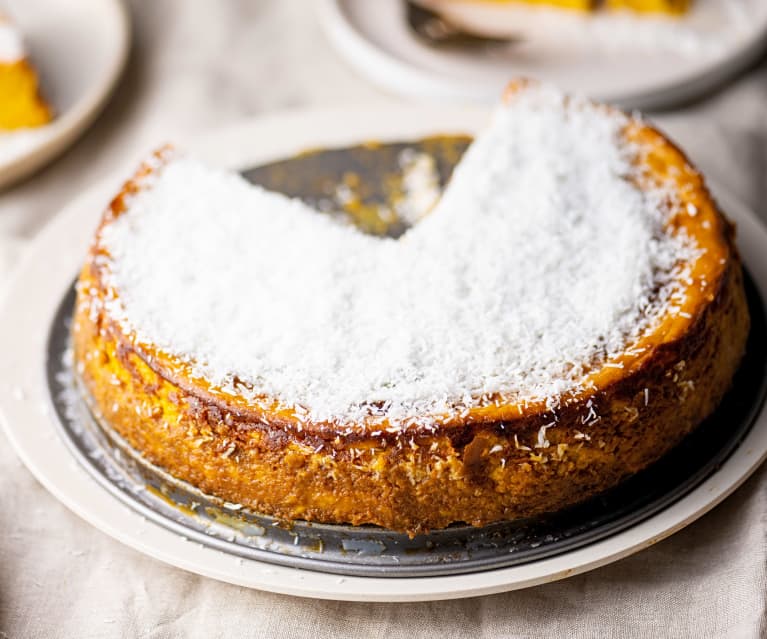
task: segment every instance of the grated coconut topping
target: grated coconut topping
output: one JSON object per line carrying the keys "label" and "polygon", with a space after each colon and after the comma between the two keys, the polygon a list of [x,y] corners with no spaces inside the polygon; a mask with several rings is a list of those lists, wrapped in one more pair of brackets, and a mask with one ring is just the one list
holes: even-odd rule
{"label": "grated coconut topping", "polygon": [[680,302],[683,293],[677,282],[696,253],[688,238],[664,232],[671,189],[641,190],[630,181],[638,151],[621,139],[628,118],[544,87],[525,90],[497,110],[488,128],[473,142],[433,211],[399,239],[372,237],[285,196],[249,184],[240,176],[208,167],[186,157],[177,157],[158,171],[129,204],[129,211],[104,227],[100,240],[111,256],[105,261],[107,282],[119,293],[108,310],[139,343],[153,344],[184,361],[221,391],[253,399],[275,398],[305,419],[351,425],[360,421],[385,421],[394,428],[427,423],[493,401],[545,401],[554,408],[563,393],[580,389],[590,368],[607,364]]}

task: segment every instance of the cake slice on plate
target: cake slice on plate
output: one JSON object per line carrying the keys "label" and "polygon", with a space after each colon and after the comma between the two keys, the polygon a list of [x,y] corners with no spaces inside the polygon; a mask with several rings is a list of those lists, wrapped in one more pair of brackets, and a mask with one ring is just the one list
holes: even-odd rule
{"label": "cake slice on plate", "polygon": [[[517,4],[555,7],[585,11],[594,11],[602,8],[619,9],[625,9],[645,13],[656,13],[679,14],[686,12],[692,4],[692,0],[468,0],[469,2],[513,5]],[[452,2],[456,0],[427,0],[429,5],[433,8]],[[458,0],[462,3],[467,0]]]}
{"label": "cake slice on plate", "polygon": [[38,85],[38,76],[27,55],[22,35],[15,25],[7,17],[0,13],[0,130],[7,130],[36,127],[46,124],[52,120],[52,110],[42,97]]}
{"label": "cake slice on plate", "polygon": [[639,12],[662,13],[673,14],[682,14],[689,10],[692,4],[692,0],[606,0],[606,7],[614,9],[628,9]]}

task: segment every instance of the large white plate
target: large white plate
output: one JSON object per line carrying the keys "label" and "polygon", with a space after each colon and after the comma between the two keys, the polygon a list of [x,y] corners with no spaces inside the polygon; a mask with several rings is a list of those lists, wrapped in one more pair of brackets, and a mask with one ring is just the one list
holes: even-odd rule
{"label": "large white plate", "polygon": [[457,0],[440,2],[454,17],[481,29],[512,30],[526,41],[505,53],[449,52],[433,49],[418,41],[404,21],[404,0],[319,0],[319,19],[334,46],[351,65],[379,86],[400,95],[465,101],[494,102],[511,76],[533,77],[627,108],[659,108],[692,99],[716,87],[755,60],[767,47],[767,4],[762,0],[696,0],[691,13],[678,20],[650,17],[637,18],[628,14],[588,16],[549,8],[510,7],[491,3],[478,7],[476,2]]}
{"label": "large white plate", "polygon": [[[178,567],[227,582],[270,591],[317,598],[372,601],[412,601],[457,598],[517,589],[556,580],[610,563],[660,541],[707,512],[739,486],[767,455],[767,417],[762,413],[749,435],[729,460],[701,486],[659,514],[623,532],[578,550],[525,565],[468,575],[419,578],[377,578],[343,577],[244,560],[192,543],[144,519],[109,494],[78,466],[58,437],[48,405],[44,368],[47,333],[57,306],[75,276],[101,211],[120,182],[120,176],[87,192],[64,209],[38,237],[23,260],[0,308],[0,351],[4,356],[0,374],[0,404],[4,429],[21,459],[46,488],[84,519],[125,544]],[[191,145],[192,150],[208,161],[231,167],[246,167],[287,156],[307,148],[342,146],[372,139],[383,141],[407,140],[435,133],[473,132],[488,117],[484,109],[381,108],[296,113],[279,116],[228,129]],[[747,209],[725,193],[718,192],[726,211],[739,225],[740,248],[763,297],[767,297],[767,232]]]}
{"label": "large white plate", "polygon": [[0,188],[33,172],[65,150],[92,122],[110,95],[126,61],[130,40],[129,19],[121,0],[11,0],[2,6],[19,25],[24,34],[32,61],[40,73],[42,91],[56,112],[55,121],[43,127],[8,133],[0,132]]}

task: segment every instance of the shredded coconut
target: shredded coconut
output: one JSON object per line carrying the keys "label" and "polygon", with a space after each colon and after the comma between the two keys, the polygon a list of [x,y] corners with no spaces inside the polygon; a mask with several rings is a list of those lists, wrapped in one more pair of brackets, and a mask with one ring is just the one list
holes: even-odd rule
{"label": "shredded coconut", "polygon": [[0,12],[0,62],[9,63],[15,62],[24,58],[26,53],[22,36],[19,30]]}
{"label": "shredded coconut", "polygon": [[434,211],[398,239],[372,237],[285,196],[250,185],[242,178],[180,156],[161,169],[129,205],[129,211],[103,228],[101,241],[112,257],[104,259],[107,281],[118,293],[108,309],[139,342],[154,344],[187,362],[222,392],[239,394],[253,401],[271,397],[300,411],[301,418],[347,424],[388,420],[388,429],[430,423],[435,419],[498,401],[543,402],[555,409],[560,394],[580,388],[587,372],[617,356],[685,295],[675,282],[696,251],[687,238],[665,232],[668,191],[640,189],[630,180],[637,152],[621,139],[626,117],[542,87],[526,90],[496,112],[491,123],[468,150]]}
{"label": "shredded coconut", "polygon": [[400,155],[399,161],[402,172],[402,178],[404,198],[394,206],[400,219],[412,226],[418,222],[429,213],[438,201],[441,195],[439,177],[435,160],[431,155],[408,148],[404,150]]}
{"label": "shredded coconut", "polygon": [[540,427],[538,431],[536,444],[535,447],[538,448],[547,448],[551,445],[546,435],[547,430],[555,426],[555,422],[552,422],[547,424]]}

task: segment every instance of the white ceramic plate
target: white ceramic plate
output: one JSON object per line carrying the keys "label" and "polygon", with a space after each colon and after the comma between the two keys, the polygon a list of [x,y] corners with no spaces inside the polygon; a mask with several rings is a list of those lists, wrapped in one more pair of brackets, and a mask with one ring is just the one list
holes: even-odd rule
{"label": "white ceramic plate", "polygon": [[[0,372],[0,404],[5,432],[22,460],[44,486],[72,510],[99,529],[130,546],[173,565],[223,581],[269,591],[317,598],[372,601],[415,601],[466,597],[517,589],[556,580],[610,563],[660,541],[704,514],[737,488],[767,456],[767,417],[762,412],[744,442],[722,468],[691,493],[653,517],[625,531],[591,545],[555,557],[515,567],[458,576],[407,578],[347,577],[264,564],[231,556],[185,540],[129,509],[99,485],[75,462],[57,433],[49,406],[45,377],[46,337],[56,309],[76,274],[102,210],[126,174],[90,190],[66,207],[35,240],[10,284],[0,310],[0,349],[4,360]],[[485,109],[388,108],[380,110],[364,109],[293,113],[264,119],[225,130],[189,146],[200,158],[223,166],[243,168],[285,157],[308,148],[347,146],[364,140],[401,141],[438,133],[472,132],[488,118]],[[741,251],[763,297],[767,300],[767,232],[749,211],[724,192],[717,191],[726,211],[738,224]]]}
{"label": "white ceramic plate", "polygon": [[28,130],[0,133],[0,188],[33,172],[65,150],[90,124],[103,106],[113,89],[126,61],[130,40],[129,19],[121,0],[9,0],[2,5],[23,30],[31,60],[40,72],[42,93],[55,109],[56,119],[47,126]]}
{"label": "white ceramic plate", "polygon": [[495,101],[510,78],[522,76],[539,78],[571,91],[575,91],[627,108],[662,108],[698,96],[718,86],[757,58],[767,47],[767,4],[762,0],[696,0],[692,12],[677,21],[668,18],[646,17],[638,18],[629,14],[586,16],[562,10],[504,6],[492,3],[478,7],[476,2],[439,0],[455,18],[483,30],[519,33],[525,42],[505,52],[447,52],[432,49],[419,41],[405,24],[403,0],[321,0],[318,4],[320,21],[334,46],[351,65],[382,88],[404,96],[487,102]]}

